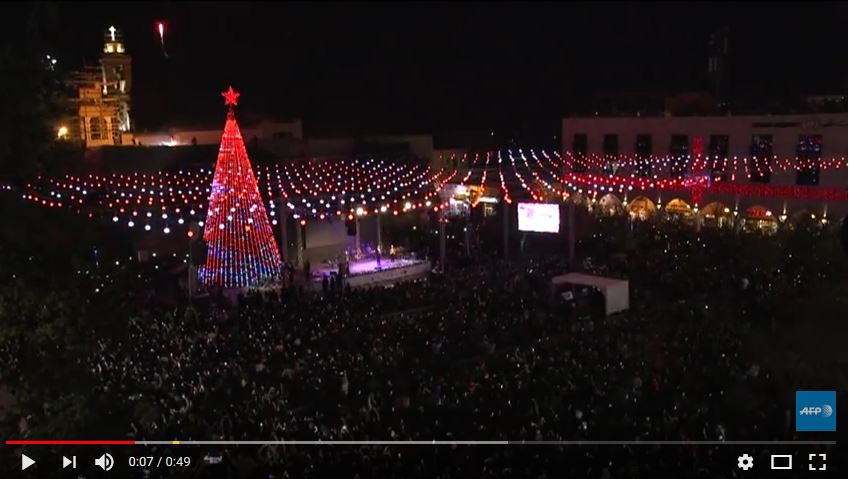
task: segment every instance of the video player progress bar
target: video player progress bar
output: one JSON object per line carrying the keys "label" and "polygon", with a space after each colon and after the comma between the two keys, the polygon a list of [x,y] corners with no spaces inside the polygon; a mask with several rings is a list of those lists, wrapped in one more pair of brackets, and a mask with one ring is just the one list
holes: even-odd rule
{"label": "video player progress bar", "polygon": [[254,441],[247,440],[229,441],[181,440],[120,440],[116,441],[68,440],[61,441],[47,440],[6,440],[5,445],[143,445],[147,446],[154,445],[301,445],[342,446],[395,446],[418,445],[446,446],[465,445],[501,446],[510,445],[586,446],[674,446],[707,445],[721,446],[728,445],[773,445],[777,446],[822,445],[837,445],[836,440],[826,441],[807,440],[787,441],[654,441],[650,440],[610,441],[589,440],[583,441],[510,441],[434,440],[384,441],[380,440],[368,441],[347,440],[329,441],[306,440]]}

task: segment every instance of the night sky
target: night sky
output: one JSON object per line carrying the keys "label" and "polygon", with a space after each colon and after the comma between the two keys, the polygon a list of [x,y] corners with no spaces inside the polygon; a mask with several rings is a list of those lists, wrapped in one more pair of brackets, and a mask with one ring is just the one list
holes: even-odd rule
{"label": "night sky", "polygon": [[[708,90],[708,44],[710,32],[723,25],[731,27],[732,96],[738,104],[758,105],[807,94],[847,93],[847,2],[624,4],[407,4],[219,4],[158,2],[149,4],[45,4],[37,16],[43,39],[66,67],[97,63],[104,29],[112,24],[125,31],[126,46],[134,61],[133,116],[139,129],[192,122],[218,126],[224,116],[219,94],[229,83],[242,92],[239,115],[257,114],[304,118],[306,131],[319,134],[352,131],[442,131],[454,129],[495,129],[534,125],[556,132],[562,115],[590,108],[593,96],[610,92],[674,92]],[[166,21],[168,58],[164,58],[154,26],[156,20]],[[14,8],[22,20],[30,7],[21,5]],[[25,22],[16,22],[6,34],[19,32]]]}

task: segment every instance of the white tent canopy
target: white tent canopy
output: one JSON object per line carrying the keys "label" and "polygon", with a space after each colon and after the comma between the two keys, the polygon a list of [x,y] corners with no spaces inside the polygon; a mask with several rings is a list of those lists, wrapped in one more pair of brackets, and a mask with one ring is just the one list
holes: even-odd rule
{"label": "white tent canopy", "polygon": [[552,278],[551,283],[556,287],[564,285],[575,285],[592,287],[601,291],[605,298],[606,308],[606,315],[629,309],[629,282],[626,280],[591,275],[580,273],[570,273],[558,276]]}

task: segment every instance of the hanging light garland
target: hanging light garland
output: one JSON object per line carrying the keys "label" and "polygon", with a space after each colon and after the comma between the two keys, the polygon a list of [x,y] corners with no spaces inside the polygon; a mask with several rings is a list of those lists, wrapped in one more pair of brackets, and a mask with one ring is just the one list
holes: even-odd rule
{"label": "hanging light garland", "polygon": [[[456,176],[458,170],[432,169],[425,165],[362,158],[297,161],[258,167],[257,182],[273,224],[277,223],[276,201],[281,200],[301,218],[327,219],[353,213],[358,206],[370,211],[401,211],[403,206],[410,204],[404,211],[426,208],[425,203],[436,196],[440,187]],[[206,218],[207,199],[212,192],[213,172],[205,168],[167,172],[98,175],[93,173],[83,177],[68,174],[58,179],[38,177],[36,181],[26,185],[22,198],[47,207],[68,207],[80,214],[135,226],[137,217],[152,226],[146,231],[159,231],[179,225],[202,224]]]}
{"label": "hanging light garland", "polygon": [[[503,198],[510,202],[517,196],[527,197],[535,201],[542,201],[544,197],[541,190],[564,199],[576,192],[595,197],[599,194],[615,193],[626,194],[631,191],[654,190],[687,191],[700,198],[705,193],[717,193],[774,198],[844,201],[847,196],[847,189],[810,186],[782,186],[766,184],[742,184],[734,181],[740,176],[750,179],[759,174],[772,174],[779,170],[786,171],[794,165],[794,171],[803,171],[816,163],[825,169],[847,168],[846,158],[827,159],[821,162],[789,161],[756,162],[754,168],[745,170],[749,157],[715,158],[700,155],[692,159],[689,155],[680,155],[673,157],[652,157],[648,159],[618,155],[592,158],[586,166],[597,167],[618,161],[618,175],[571,171],[571,165],[578,164],[573,155],[568,153],[562,157],[556,150],[550,153],[541,150],[539,157],[535,150],[507,150],[507,160],[503,161],[502,152],[498,150],[494,155],[497,159],[498,184],[493,186],[501,190]],[[654,174],[643,176],[628,172],[628,167],[636,167],[647,161]],[[481,180],[479,185],[482,189],[487,186],[487,172],[492,169],[486,160],[484,167],[480,169]],[[674,177],[666,177],[658,174],[671,167],[677,168],[678,174]],[[505,179],[505,170],[509,167],[516,180],[509,184]],[[721,165],[729,180],[717,175],[717,167]],[[471,167],[464,178],[470,178]],[[708,164],[712,165],[713,171],[707,169]],[[513,192],[512,185],[520,188]]]}
{"label": "hanging light garland", "polygon": [[[838,201],[846,197],[846,190],[811,186],[789,187],[766,184],[741,184],[737,179],[790,171],[832,170],[848,168],[845,157],[813,159],[807,158],[722,157],[713,155],[641,156],[635,155],[582,155],[583,172],[572,171],[578,161],[575,154],[532,150],[508,150],[504,159],[502,151],[478,153],[451,157],[464,171],[446,169],[373,158],[300,160],[258,167],[256,178],[271,224],[277,224],[281,213],[277,208],[279,199],[297,217],[306,221],[353,216],[359,207],[367,212],[396,214],[430,207],[441,187],[451,181],[477,186],[482,190],[495,180],[492,173],[498,173],[498,187],[507,202],[521,196],[541,202],[545,193],[565,199],[576,191],[591,195],[612,192],[626,193],[636,190],[670,190],[712,192],[792,199],[819,199]],[[204,224],[214,171],[201,169],[166,172],[75,176],[68,174],[60,178],[39,178],[25,187],[21,197],[46,207],[67,208],[93,219],[102,218],[131,227],[150,225],[149,232]],[[603,169],[616,163],[616,175],[592,173],[593,169]],[[647,165],[654,174],[640,177],[636,170]],[[682,177],[665,177],[675,167]],[[508,184],[505,173],[517,180]],[[520,189],[511,191],[516,183]]]}

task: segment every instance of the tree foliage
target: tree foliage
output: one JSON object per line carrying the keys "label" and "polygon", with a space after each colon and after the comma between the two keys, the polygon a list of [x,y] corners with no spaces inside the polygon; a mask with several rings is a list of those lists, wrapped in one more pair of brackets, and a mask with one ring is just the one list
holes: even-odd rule
{"label": "tree foliage", "polygon": [[44,34],[56,21],[49,5],[34,4],[27,7],[26,20],[19,25],[11,26],[13,32],[10,40],[0,44],[0,92],[4,93],[0,105],[0,181],[20,182],[31,176],[48,168],[67,150],[67,146],[55,142],[57,125],[68,104],[65,100],[64,76],[59,65],[47,58],[50,50]]}

